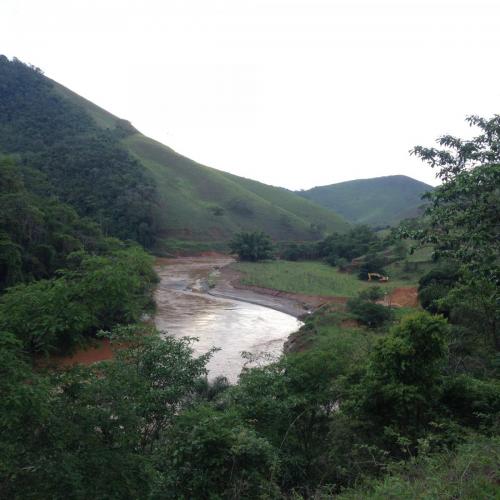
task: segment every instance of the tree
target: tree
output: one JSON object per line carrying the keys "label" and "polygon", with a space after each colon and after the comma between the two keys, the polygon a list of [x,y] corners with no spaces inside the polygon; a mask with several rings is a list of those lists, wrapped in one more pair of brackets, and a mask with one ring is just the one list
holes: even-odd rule
{"label": "tree", "polygon": [[273,480],[279,464],[276,451],[267,440],[257,435],[235,411],[218,411],[207,405],[199,405],[179,416],[174,425],[166,434],[164,442],[158,448],[156,454],[156,465],[161,473],[161,479],[157,484],[152,497],[160,499],[195,498],[236,498],[240,499],[267,498],[279,498],[279,489]]}
{"label": "tree", "polygon": [[347,303],[347,310],[354,316],[356,320],[370,328],[379,328],[393,319],[393,313],[391,309],[381,304],[375,303],[362,297],[358,297],[349,300]]}
{"label": "tree", "polygon": [[369,252],[375,251],[379,249],[381,242],[372,229],[364,225],[359,225],[354,227],[346,234],[334,233],[318,243],[318,250],[319,256],[324,257],[327,262],[333,266],[337,265],[338,259],[342,258],[350,261],[354,258],[359,257]]}
{"label": "tree", "polygon": [[238,254],[240,260],[254,262],[267,259],[272,259],[274,249],[270,237],[261,231],[255,231],[253,232],[242,232],[235,235],[233,239],[229,244],[230,248],[232,252]]}
{"label": "tree", "polygon": [[457,283],[460,275],[458,266],[450,262],[443,262],[420,278],[418,291],[419,301],[423,308],[432,313],[441,313],[448,316],[449,312],[442,303],[442,300]]}
{"label": "tree", "polygon": [[415,231],[403,230],[403,234],[418,239],[421,243],[433,245],[438,258],[457,262],[461,268],[461,286],[474,286],[483,296],[482,301],[494,306],[491,340],[496,350],[500,350],[500,335],[498,326],[500,318],[500,268],[499,263],[500,245],[500,155],[500,114],[490,119],[473,116],[466,118],[470,125],[479,128],[480,134],[469,140],[464,140],[448,135],[440,137],[438,142],[442,149],[417,146],[411,152],[437,169],[437,176],[443,183],[426,196],[431,200],[425,214],[428,222],[423,229]]}
{"label": "tree", "polygon": [[440,137],[437,142],[445,149],[427,148],[417,145],[411,153],[418,156],[434,168],[438,168],[437,177],[444,183],[426,195],[431,201],[425,213],[429,221],[427,227],[416,234],[420,240],[434,245],[437,254],[460,262],[487,279],[499,281],[498,257],[500,250],[500,227],[498,223],[500,219],[500,114],[488,119],[472,116],[466,118],[470,125],[477,126],[482,133],[471,140],[464,140],[451,136]]}
{"label": "tree", "polygon": [[369,362],[366,374],[359,388],[359,406],[355,408],[355,412],[361,411],[365,415],[366,421],[372,421],[374,433],[380,433],[381,428],[391,429],[388,435],[409,437],[412,446],[417,445],[417,440],[425,434],[427,427],[436,415],[436,407],[442,392],[443,370],[447,354],[447,344],[448,326],[445,319],[424,312],[411,315],[404,318],[399,325],[393,327],[388,335],[380,340],[376,346]]}
{"label": "tree", "polygon": [[76,252],[71,255],[72,268],[61,271],[59,277],[22,284],[9,288],[0,298],[0,329],[10,332],[23,342],[25,349],[31,353],[69,350],[100,329],[110,329],[117,324],[128,324],[139,320],[143,312],[152,307],[151,296],[156,277],[152,265],[152,258],[136,245],[126,249],[122,248],[105,256],[92,256],[82,252]]}
{"label": "tree", "polygon": [[[47,378],[22,361],[20,343],[5,334],[0,335],[0,392],[2,399],[0,411],[0,497],[5,498],[149,498],[152,487],[162,471],[155,470],[153,453],[162,442],[160,438],[171,428],[174,422],[194,402],[197,380],[206,375],[205,365],[211,353],[193,359],[189,339],[160,338],[154,330],[142,326],[115,330],[110,339],[127,346],[117,351],[113,360],[88,367],[80,367],[53,373]],[[247,446],[252,454],[250,441]]]}

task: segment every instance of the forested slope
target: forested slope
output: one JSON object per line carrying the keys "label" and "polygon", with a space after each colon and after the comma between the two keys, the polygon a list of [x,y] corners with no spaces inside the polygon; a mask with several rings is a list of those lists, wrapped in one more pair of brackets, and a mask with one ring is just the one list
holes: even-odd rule
{"label": "forested slope", "polygon": [[105,233],[135,240],[146,246],[152,245],[162,219],[157,209],[156,189],[152,180],[142,167],[120,144],[121,136],[130,132],[122,122],[117,122],[113,130],[100,128],[86,110],[54,92],[53,83],[40,72],[16,60],[10,61],[3,55],[0,59],[0,153],[17,155],[20,164],[35,169],[42,181],[32,182],[30,188],[40,196],[55,196],[72,206],[80,215],[90,217],[100,223]]}

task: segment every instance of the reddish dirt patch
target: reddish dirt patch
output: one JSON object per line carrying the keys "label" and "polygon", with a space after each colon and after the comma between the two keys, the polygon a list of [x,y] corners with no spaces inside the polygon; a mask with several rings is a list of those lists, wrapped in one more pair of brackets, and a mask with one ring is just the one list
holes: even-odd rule
{"label": "reddish dirt patch", "polygon": [[418,299],[418,294],[417,287],[401,287],[396,289],[389,295],[388,299],[389,305],[399,307],[418,307],[419,304]]}
{"label": "reddish dirt patch", "polygon": [[43,359],[38,362],[39,366],[61,368],[70,367],[79,364],[86,365],[90,365],[97,362],[112,359],[114,356],[114,349],[116,345],[112,347],[108,339],[102,339],[94,341],[94,345],[80,349],[71,355],[52,355],[47,359]]}

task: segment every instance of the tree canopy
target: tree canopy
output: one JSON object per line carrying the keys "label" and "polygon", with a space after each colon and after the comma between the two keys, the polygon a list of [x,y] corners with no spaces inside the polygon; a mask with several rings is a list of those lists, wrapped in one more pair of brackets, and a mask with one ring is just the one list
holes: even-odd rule
{"label": "tree canopy", "polygon": [[229,244],[229,246],[232,252],[238,254],[239,260],[255,262],[260,260],[271,259],[274,255],[274,249],[270,237],[261,231],[256,231],[254,232],[243,232],[236,234]]}

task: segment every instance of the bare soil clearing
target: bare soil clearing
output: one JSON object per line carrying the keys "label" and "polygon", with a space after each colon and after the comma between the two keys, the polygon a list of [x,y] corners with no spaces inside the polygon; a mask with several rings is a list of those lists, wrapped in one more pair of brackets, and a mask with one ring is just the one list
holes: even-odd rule
{"label": "bare soil clearing", "polygon": [[411,307],[415,308],[419,306],[418,297],[418,289],[414,286],[409,287],[401,287],[394,289],[388,297],[387,304],[394,307]]}

